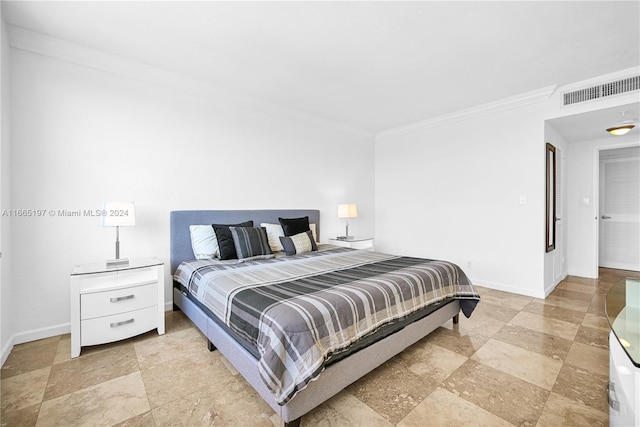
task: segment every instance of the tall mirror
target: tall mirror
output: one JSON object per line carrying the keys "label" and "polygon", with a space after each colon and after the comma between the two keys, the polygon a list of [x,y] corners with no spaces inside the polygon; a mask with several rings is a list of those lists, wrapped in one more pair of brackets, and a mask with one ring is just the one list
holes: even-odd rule
{"label": "tall mirror", "polygon": [[555,248],[555,236],[556,232],[555,228],[556,210],[555,196],[556,174],[556,149],[551,143],[546,143],[546,157],[545,161],[546,165],[546,227],[545,240],[546,252],[552,252]]}

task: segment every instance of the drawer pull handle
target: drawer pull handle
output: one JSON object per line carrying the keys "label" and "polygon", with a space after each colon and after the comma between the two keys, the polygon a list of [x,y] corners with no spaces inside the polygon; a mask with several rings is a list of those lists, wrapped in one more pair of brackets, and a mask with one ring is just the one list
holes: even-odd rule
{"label": "drawer pull handle", "polygon": [[110,298],[110,302],[113,303],[114,303],[127,300],[132,299],[134,298],[134,294],[129,295],[120,297],[114,297]]}
{"label": "drawer pull handle", "polygon": [[132,318],[130,319],[118,322],[110,323],[110,327],[113,328],[114,328],[128,324],[129,324],[134,322],[134,318]]}
{"label": "drawer pull handle", "polygon": [[[615,411],[620,411],[620,402],[616,400],[615,399],[615,384],[610,382],[606,385],[607,396],[606,396],[610,407]],[[611,396],[613,392],[614,396]]]}

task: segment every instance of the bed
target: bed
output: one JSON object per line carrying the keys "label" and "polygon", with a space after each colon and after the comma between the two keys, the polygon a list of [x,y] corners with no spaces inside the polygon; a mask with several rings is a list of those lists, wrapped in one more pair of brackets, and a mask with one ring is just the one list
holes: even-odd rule
{"label": "bed", "polygon": [[[302,416],[451,319],[456,323],[461,309],[468,318],[480,298],[458,266],[443,261],[425,260],[315,244],[320,234],[319,210],[203,210],[199,211],[172,211],[170,217],[170,262],[173,279],[173,310],[182,310],[209,340],[209,349],[219,351],[255,389],[289,427],[299,426]],[[258,229],[263,224],[279,224],[279,218],[307,219],[313,230],[297,234],[295,227],[288,230],[296,234],[281,241],[288,251],[293,246],[294,253],[284,256],[245,257],[244,262],[195,259],[190,227],[218,224],[239,224],[231,229],[236,243],[242,239],[241,233],[256,232],[264,240],[267,236]],[[307,243],[307,234],[314,251],[301,250],[297,242]],[[422,295],[415,289],[427,286],[429,291]],[[410,288],[404,288],[403,282],[412,282],[417,278]],[[431,279],[441,285],[423,285]],[[351,309],[334,309],[343,303]],[[377,308],[384,298],[385,309]],[[254,228],[246,228],[249,219]],[[383,289],[382,295],[371,296]],[[378,316],[383,312],[392,317]],[[238,258],[247,255],[239,251]]]}

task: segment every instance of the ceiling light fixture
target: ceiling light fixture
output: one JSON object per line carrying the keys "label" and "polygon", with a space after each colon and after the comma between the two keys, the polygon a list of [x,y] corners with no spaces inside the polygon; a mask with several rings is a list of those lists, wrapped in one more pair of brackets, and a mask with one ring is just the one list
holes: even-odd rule
{"label": "ceiling light fixture", "polygon": [[625,134],[635,127],[634,125],[625,125],[621,126],[618,126],[606,129],[608,130],[606,131],[615,136],[620,136]]}
{"label": "ceiling light fixture", "polygon": [[[634,120],[628,120],[619,122],[616,126],[606,129],[606,131],[615,136],[619,136],[627,134],[631,130],[635,127]],[[624,118],[626,111],[620,113],[621,115],[621,119],[625,119]]]}

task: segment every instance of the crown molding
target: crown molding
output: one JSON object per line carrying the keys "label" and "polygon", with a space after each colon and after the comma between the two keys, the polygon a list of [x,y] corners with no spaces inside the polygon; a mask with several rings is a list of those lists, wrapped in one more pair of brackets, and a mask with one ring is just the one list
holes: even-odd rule
{"label": "crown molding", "polygon": [[9,43],[12,48],[18,49],[87,67],[114,74],[151,82],[159,80],[164,81],[176,76],[164,70],[122,57],[93,49],[11,25],[8,25]]}
{"label": "crown molding", "polygon": [[308,125],[345,133],[374,142],[374,133],[354,126],[319,116],[244,93],[238,90],[233,90],[201,80],[196,79],[138,61],[87,47],[11,25],[7,25],[10,47],[120,76],[163,87],[187,92],[193,96],[210,100],[243,109],[255,110],[261,113],[283,116]]}
{"label": "crown molding", "polygon": [[456,112],[438,116],[376,133],[375,142],[381,142],[398,137],[417,133],[431,129],[479,117],[524,106],[546,101],[550,98],[558,85],[553,85],[540,89],[527,92],[492,102],[483,104]]}

